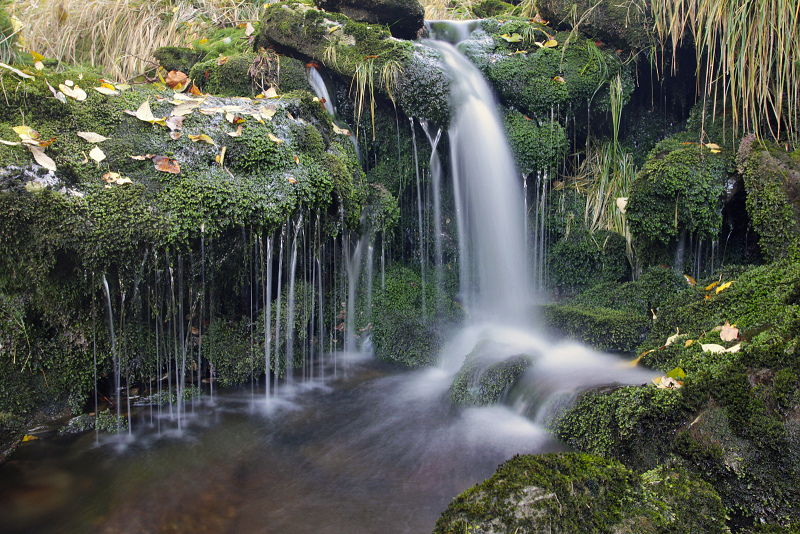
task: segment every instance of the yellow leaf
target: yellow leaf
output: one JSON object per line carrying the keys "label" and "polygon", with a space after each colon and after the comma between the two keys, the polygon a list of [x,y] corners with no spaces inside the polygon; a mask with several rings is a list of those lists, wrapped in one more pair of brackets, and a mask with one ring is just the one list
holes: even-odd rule
{"label": "yellow leaf", "polygon": [[152,113],[149,102],[149,100],[145,100],[139,107],[135,113],[136,118],[140,120],[152,123],[156,120]]}
{"label": "yellow leaf", "polygon": [[40,438],[34,437],[36,436],[28,435],[26,434],[23,439],[22,441],[25,442],[31,441],[39,439]]}
{"label": "yellow leaf", "polygon": [[297,181],[294,177],[290,176],[287,179],[287,181],[291,184],[296,184],[297,182]]}
{"label": "yellow leaf", "polygon": [[108,139],[108,138],[94,132],[77,132],[78,136],[92,143],[99,143],[104,141]]}
{"label": "yellow leaf", "polygon": [[708,291],[712,289],[717,286],[719,282],[713,282],[704,289],[707,291]]}
{"label": "yellow leaf", "polygon": [[228,60],[228,56],[220,56],[217,60],[217,65],[220,66],[224,65],[227,61]]}
{"label": "yellow leaf", "polygon": [[734,281],[729,281],[719,285],[716,289],[716,294],[718,294],[722,291],[730,287],[733,282]]}
{"label": "yellow leaf", "polygon": [[270,87],[270,88],[263,92],[263,93],[266,98],[278,98],[279,96],[276,89],[274,87]]}
{"label": "yellow leaf", "polygon": [[296,155],[294,155],[293,158],[296,164],[296,165],[300,165],[300,160],[298,156]]}
{"label": "yellow leaf", "polygon": [[557,46],[558,46],[558,41],[554,39],[549,39],[551,40],[546,41],[543,46],[546,48],[553,48]]}
{"label": "yellow leaf", "polygon": [[130,89],[131,87],[130,85],[126,84],[116,84],[115,87],[118,90],[122,92]]}
{"label": "yellow leaf", "polygon": [[207,38],[203,38],[198,41],[198,44],[204,44],[208,42],[208,40]]}
{"label": "yellow leaf", "polygon": [[31,127],[24,125],[20,126],[16,126],[11,128],[22,138],[39,139],[39,134],[34,130]]}
{"label": "yellow leaf", "polygon": [[276,113],[276,109],[270,108],[266,108],[266,107],[262,105],[259,109],[261,117],[267,120],[271,120],[275,113]]}
{"label": "yellow leaf", "polygon": [[58,88],[61,92],[67,96],[72,98],[75,99],[77,98],[75,93],[73,92],[72,88],[64,84],[59,84]]}
{"label": "yellow leaf", "polygon": [[741,343],[737,343],[737,344],[732,346],[727,349],[726,350],[725,352],[731,353],[735,353],[739,351],[741,348]]}
{"label": "yellow leaf", "polygon": [[333,124],[333,129],[336,134],[344,135],[348,136],[350,135],[350,131],[346,129],[343,129],[339,127],[335,124]]}
{"label": "yellow leaf", "polygon": [[104,81],[101,82],[101,87],[114,91],[116,91],[116,88],[111,83]]}
{"label": "yellow leaf", "polygon": [[720,146],[714,143],[706,143],[705,146],[706,147],[710,149],[720,149]]}
{"label": "yellow leaf", "polygon": [[711,149],[710,152],[713,153],[719,153],[722,151],[718,149]]}
{"label": "yellow leaf", "polygon": [[283,141],[271,133],[268,133],[268,136],[270,140],[276,143],[280,143],[283,142]]}
{"label": "yellow leaf", "polygon": [[223,146],[220,153],[215,158],[216,162],[222,167],[224,163],[224,159],[226,151],[226,147],[224,146]]}
{"label": "yellow leaf", "polygon": [[119,177],[120,179],[120,174],[115,172],[107,172],[102,176],[103,180],[110,183],[115,182]]}
{"label": "yellow leaf", "polygon": [[683,275],[686,281],[690,286],[695,287],[697,283],[695,279],[692,276],[685,274]]}
{"label": "yellow leaf", "polygon": [[685,348],[691,346],[693,343],[695,341],[690,339],[686,341],[684,346]]}
{"label": "yellow leaf", "polygon": [[41,166],[51,171],[56,171],[56,166],[54,161],[48,156],[44,152],[44,148],[37,146],[32,146],[28,145],[29,149],[33,155],[36,162]]}
{"label": "yellow leaf", "polygon": [[42,61],[46,58],[45,57],[39,53],[33,50],[29,50],[30,53],[34,61]]}
{"label": "yellow leaf", "polygon": [[192,135],[191,134],[187,136],[194,142],[197,142],[201,141],[205,142],[209,144],[216,145],[215,141],[207,135],[206,134]]}
{"label": "yellow leaf", "polygon": [[89,153],[89,157],[99,163],[106,158],[105,154],[104,153],[99,147],[95,146]]}

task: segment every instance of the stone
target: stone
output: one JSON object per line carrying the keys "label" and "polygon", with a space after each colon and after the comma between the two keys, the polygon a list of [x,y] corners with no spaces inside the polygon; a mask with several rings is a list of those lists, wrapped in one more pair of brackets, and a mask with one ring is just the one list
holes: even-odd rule
{"label": "stone", "polygon": [[415,39],[422,28],[424,23],[424,10],[418,0],[315,0],[315,4],[325,11],[342,13],[355,21],[376,24],[384,24],[388,26],[392,36],[402,39]]}

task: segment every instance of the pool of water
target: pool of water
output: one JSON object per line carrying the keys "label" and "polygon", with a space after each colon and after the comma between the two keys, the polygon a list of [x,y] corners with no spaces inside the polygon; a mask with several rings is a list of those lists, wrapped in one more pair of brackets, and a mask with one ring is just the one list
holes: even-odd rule
{"label": "pool of water", "polygon": [[557,450],[559,446],[543,428],[503,406],[456,410],[445,399],[452,374],[437,368],[402,373],[367,359],[351,363],[348,372],[334,381],[285,387],[267,402],[264,392],[248,388],[218,392],[189,405],[180,431],[168,414],[144,409],[134,419],[132,436],[102,435],[97,443],[94,431],[77,437],[50,437],[23,443],[0,471],[0,531],[17,533],[48,532],[151,532],[379,533],[431,533],[439,514],[457,494],[486,477],[513,454]]}

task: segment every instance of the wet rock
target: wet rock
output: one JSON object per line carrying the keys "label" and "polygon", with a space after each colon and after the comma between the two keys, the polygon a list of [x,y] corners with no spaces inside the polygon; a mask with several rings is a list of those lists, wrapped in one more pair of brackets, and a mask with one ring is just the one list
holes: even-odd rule
{"label": "wet rock", "polygon": [[415,39],[423,26],[424,20],[424,10],[418,0],[314,0],[316,5],[323,10],[341,13],[356,21],[374,24],[383,24],[387,25],[392,35],[401,39]]}
{"label": "wet rock", "polygon": [[461,405],[486,405],[496,403],[510,390],[520,377],[533,363],[532,357],[528,355],[507,355],[503,347],[491,342],[483,342],[478,345],[465,359],[461,369],[456,375],[450,390],[451,399],[454,404]]}
{"label": "wet rock", "polygon": [[639,476],[618,462],[591,455],[568,453],[517,456],[501,465],[492,477],[459,495],[436,522],[435,534],[458,532],[480,532],[489,534],[513,532],[571,534],[578,532],[656,533],[669,532],[727,532],[725,511],[719,497],[709,485],[677,468],[659,468]]}

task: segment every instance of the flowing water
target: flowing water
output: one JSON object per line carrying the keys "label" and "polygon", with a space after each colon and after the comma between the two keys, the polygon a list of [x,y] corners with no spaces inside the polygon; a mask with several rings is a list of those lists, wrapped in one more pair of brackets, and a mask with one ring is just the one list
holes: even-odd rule
{"label": "flowing water", "polygon": [[[0,471],[0,532],[124,532],[415,533],[431,532],[438,516],[456,495],[490,475],[499,464],[515,454],[560,450],[545,426],[580,390],[605,384],[640,384],[649,380],[651,372],[621,367],[617,357],[600,354],[573,343],[557,343],[534,331],[531,309],[535,296],[523,221],[522,184],[495,113],[496,104],[481,74],[450,44],[428,40],[424,45],[437,49],[457,80],[452,87],[454,114],[448,133],[456,217],[459,234],[461,297],[473,320],[451,338],[435,368],[401,372],[353,350],[316,355],[318,372],[296,369],[308,379],[260,384],[258,389],[215,390],[215,395],[193,398],[190,411],[179,400],[177,419],[170,410],[134,410],[128,435],[63,437],[41,432],[42,439],[24,443]],[[322,290],[344,296],[341,329],[334,320],[327,332],[333,348],[335,333],[346,329],[345,347],[354,348],[354,301],[365,249],[370,273],[373,259],[373,238],[366,234],[354,242],[346,234],[337,253],[337,240],[324,244],[313,238],[316,259],[303,261],[317,285],[319,337],[322,342]],[[457,409],[449,402],[449,388],[465,357],[481,342],[491,342],[493,361],[525,353],[534,363],[500,405]],[[264,364],[278,366],[280,340],[286,318],[281,317],[282,284],[286,282],[292,300],[298,250],[307,247],[299,218],[285,223],[276,240],[254,240],[253,270],[272,281],[273,258],[277,260],[275,317],[265,314],[265,324],[274,324],[275,338],[265,332]],[[164,356],[178,369],[185,369],[186,346],[181,319],[172,318],[174,360],[164,346]],[[346,278],[333,273],[323,287],[322,261],[327,246],[333,262],[343,264]],[[175,302],[174,272],[168,256],[165,269],[171,301]],[[470,30],[462,24],[447,33],[454,42]],[[261,287],[264,306],[273,298],[271,283]],[[381,237],[381,284],[383,288],[384,243]],[[429,135],[434,154],[439,135]],[[436,266],[441,263],[440,245],[436,246]],[[342,363],[348,373],[336,373]],[[183,276],[179,257],[177,277]]]}

